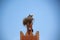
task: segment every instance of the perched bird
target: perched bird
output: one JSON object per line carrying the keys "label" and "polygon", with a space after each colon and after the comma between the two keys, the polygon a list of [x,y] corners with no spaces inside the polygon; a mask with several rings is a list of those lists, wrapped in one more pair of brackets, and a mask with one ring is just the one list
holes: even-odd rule
{"label": "perched bird", "polygon": [[34,15],[29,15],[28,17],[24,18],[23,23],[23,25],[27,25],[27,30],[30,31],[32,30],[33,33],[32,24],[33,19],[32,16]]}

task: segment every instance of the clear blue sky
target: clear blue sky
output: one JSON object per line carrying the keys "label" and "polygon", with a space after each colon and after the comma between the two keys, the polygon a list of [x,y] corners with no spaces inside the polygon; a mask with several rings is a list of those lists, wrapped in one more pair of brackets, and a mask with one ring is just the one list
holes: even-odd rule
{"label": "clear blue sky", "polygon": [[35,35],[36,31],[39,31],[40,36],[39,34],[40,37],[38,38],[41,40],[58,40],[59,36],[59,32],[58,34],[59,30],[59,11],[58,13],[59,9],[58,11],[59,7],[59,1],[55,0],[56,1],[52,0],[6,0],[4,1],[5,0],[1,1],[1,20],[2,18],[1,24],[2,22],[1,27],[1,39],[4,40],[20,40],[20,31],[22,31],[25,35],[26,31],[26,27],[23,26],[22,21],[22,20],[30,14],[33,14],[34,15],[33,18],[34,16],[33,27],[34,32],[33,32]]}

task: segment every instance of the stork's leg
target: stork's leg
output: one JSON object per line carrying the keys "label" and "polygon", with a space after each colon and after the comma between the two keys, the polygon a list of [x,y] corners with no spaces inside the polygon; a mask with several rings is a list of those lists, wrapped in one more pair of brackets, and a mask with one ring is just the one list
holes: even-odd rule
{"label": "stork's leg", "polygon": [[33,28],[32,31],[33,33]]}

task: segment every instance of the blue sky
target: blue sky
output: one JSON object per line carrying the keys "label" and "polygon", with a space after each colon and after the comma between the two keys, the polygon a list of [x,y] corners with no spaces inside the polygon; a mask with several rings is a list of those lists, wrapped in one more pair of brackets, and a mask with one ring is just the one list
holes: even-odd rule
{"label": "blue sky", "polygon": [[22,20],[30,14],[31,14],[35,15],[33,17],[34,19],[33,24],[33,28],[34,32],[33,32],[35,35],[36,31],[39,31],[39,35],[40,33],[39,38],[41,40],[58,40],[59,36],[58,37],[59,31],[59,1],[55,0],[56,1],[52,0],[6,0],[4,1],[5,0],[1,1],[1,20],[2,18],[1,24],[2,22],[1,27],[1,39],[4,40],[20,40],[20,31],[22,31],[25,35],[26,31],[26,27],[24,27],[23,23],[22,25]]}

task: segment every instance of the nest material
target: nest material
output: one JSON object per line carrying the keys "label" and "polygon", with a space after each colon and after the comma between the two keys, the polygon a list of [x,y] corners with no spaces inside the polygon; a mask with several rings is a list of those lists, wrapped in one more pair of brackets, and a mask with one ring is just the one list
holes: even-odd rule
{"label": "nest material", "polygon": [[33,17],[32,19],[32,15],[30,15],[26,18],[24,18],[23,23],[23,25],[26,25],[28,23],[32,23]]}

